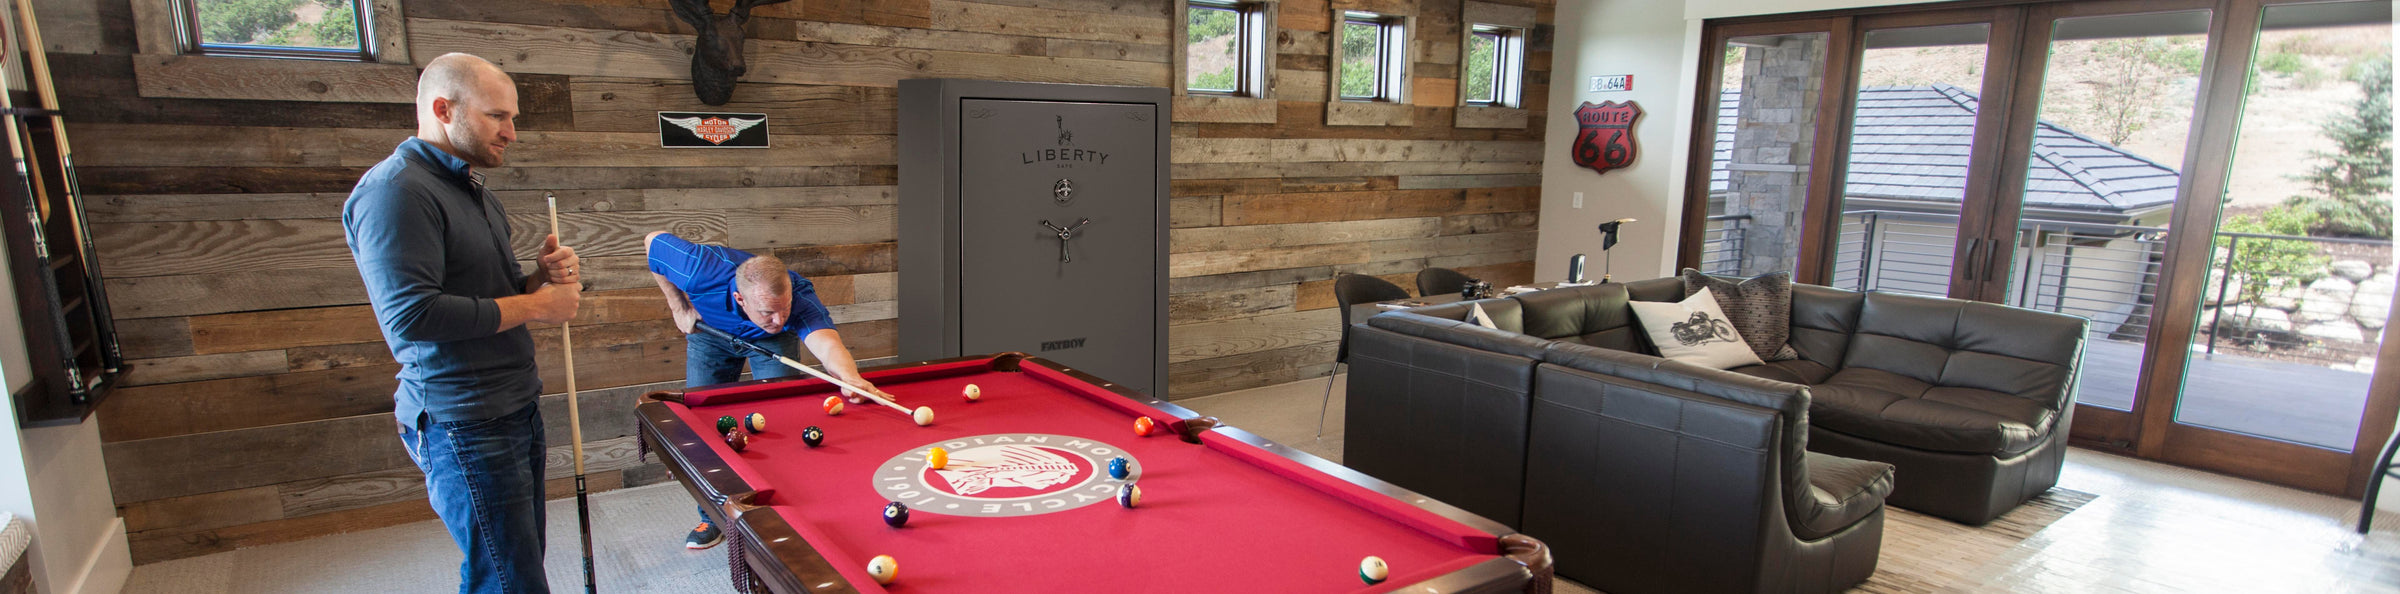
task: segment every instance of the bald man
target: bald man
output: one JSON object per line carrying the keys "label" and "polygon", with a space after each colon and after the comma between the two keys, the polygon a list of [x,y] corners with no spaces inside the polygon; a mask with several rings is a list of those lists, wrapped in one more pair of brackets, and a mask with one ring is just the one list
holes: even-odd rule
{"label": "bald man", "polygon": [[364,175],[343,207],[346,237],[386,342],[401,367],[394,407],[403,446],[424,474],[429,500],[463,554],[461,593],[547,593],[543,556],[545,438],[537,398],[542,391],[528,322],[562,323],[575,315],[580,288],[576,255],[553,235],[545,237],[532,275],[525,274],[516,262],[504,210],[475,169],[502,166],[518,109],[513,81],[495,66],[472,55],[452,53],[427,62],[417,90],[417,133]]}
{"label": "bald man", "polygon": [[[827,373],[886,398],[891,397],[864,380],[810,281],[791,271],[777,258],[714,245],[698,244],[661,230],[644,237],[649,270],[665,296],[674,321],[687,338],[687,387],[696,387],[736,381],[746,359],[755,379],[772,379],[802,374],[769,355],[750,355],[725,340],[693,331],[695,323],[703,323],[783,356],[796,358],[797,344],[805,344]],[[722,533],[702,509],[698,525],[686,536],[687,549],[706,549],[722,542]],[[852,402],[863,402],[863,397],[851,396]]]}

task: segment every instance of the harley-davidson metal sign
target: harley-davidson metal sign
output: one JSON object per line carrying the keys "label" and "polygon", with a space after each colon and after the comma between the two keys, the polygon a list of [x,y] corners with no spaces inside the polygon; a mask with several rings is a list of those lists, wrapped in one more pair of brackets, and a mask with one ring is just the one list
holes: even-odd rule
{"label": "harley-davidson metal sign", "polygon": [[767,116],[763,114],[664,112],[658,112],[661,146],[671,148],[764,148],[768,146]]}
{"label": "harley-davidson metal sign", "polygon": [[1643,113],[1635,101],[1612,101],[1596,104],[1585,101],[1574,113],[1579,125],[1579,131],[1572,145],[1572,156],[1574,164],[1591,168],[1600,173],[1629,166],[1637,158],[1638,148],[1634,133],[1634,124]]}

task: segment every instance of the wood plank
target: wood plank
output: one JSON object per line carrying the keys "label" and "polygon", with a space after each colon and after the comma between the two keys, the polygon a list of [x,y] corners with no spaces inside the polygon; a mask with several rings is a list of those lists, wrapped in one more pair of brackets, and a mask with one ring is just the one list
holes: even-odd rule
{"label": "wood plank", "polygon": [[1398,177],[1398,189],[1411,190],[1418,189],[1535,187],[1541,185],[1541,177],[1537,174],[1487,174],[1485,175],[1434,175],[1402,176]]}
{"label": "wood plank", "polygon": [[1348,243],[1377,240],[1433,237],[1441,234],[1443,223],[1440,217],[1418,217],[1313,223],[1227,226],[1189,229],[1174,229],[1170,231],[1170,253],[1178,253]]}
{"label": "wood plank", "polygon": [[[1168,77],[1166,63],[1025,56],[754,39],[748,41],[746,81],[759,82],[895,87],[900,79],[933,77],[978,78],[1090,84],[1162,85]],[[450,51],[477,54],[510,71],[583,76],[643,77],[674,80],[688,77],[690,35],[629,34],[607,30],[411,19],[412,51],[423,61]]]}
{"label": "wood plank", "polygon": [[812,246],[774,249],[773,253],[795,271],[807,277],[832,275],[892,272],[896,270],[896,243],[877,243],[829,246]]}
{"label": "wood plank", "polygon": [[1384,176],[1370,177],[1360,176],[1341,177],[1283,178],[1277,191],[1283,193],[1305,193],[1388,190],[1399,189],[1396,177]]}
{"label": "wood plank", "polygon": [[1454,107],[1459,105],[1460,88],[1455,72],[1444,72],[1431,68],[1418,68],[1410,84],[1411,104],[1417,106]]}
{"label": "wood plank", "polygon": [[[301,540],[332,534],[360,531],[434,519],[433,510],[420,500],[408,500],[356,509],[195,531],[160,530],[129,537],[134,563],[141,564],[177,559],[256,546]],[[623,485],[621,470],[587,476],[587,487],[607,489]],[[574,493],[572,479],[555,479],[545,482],[545,497],[554,500],[570,496]]]}
{"label": "wood plank", "polygon": [[[648,132],[524,132],[506,154],[511,167],[622,167],[631,162],[656,167],[773,165],[778,166],[883,165],[896,163],[896,135],[804,135],[770,134],[768,148],[739,150],[667,150],[659,148],[655,126]],[[343,135],[343,164],[371,166],[389,155],[390,131],[361,131]]]}
{"label": "wood plank", "polygon": [[1190,179],[1178,178],[1170,181],[1169,196],[1178,197],[1201,196],[1219,196],[1227,194],[1253,194],[1282,192],[1280,180],[1275,178],[1233,179]]}
{"label": "wood plank", "polygon": [[[1297,284],[1294,310],[1305,311],[1334,308],[1338,303],[1333,293],[1334,279]],[[1411,272],[1375,275],[1380,279],[1401,287],[1413,294],[1418,292],[1415,282],[1416,270]]]}
{"label": "wood plank", "polygon": [[1419,13],[1416,0],[1331,0],[1329,4],[1332,10],[1352,10],[1372,12],[1387,16],[1414,16]]}
{"label": "wood plank", "polygon": [[210,193],[269,193],[336,192],[347,194],[368,168],[361,167],[107,167],[78,164],[78,181],[84,192],[92,194]]}
{"label": "wood plank", "polygon": [[1331,31],[1331,14],[1328,2],[1324,0],[1285,0],[1278,3],[1277,23],[1280,28],[1325,33]]}
{"label": "wood plank", "polygon": [[1286,27],[1278,33],[1276,41],[1276,52],[1278,56],[1289,55],[1325,56],[1330,54],[1330,33],[1322,30],[1298,30]]}
{"label": "wood plank", "polygon": [[873,302],[828,306],[829,314],[837,324],[841,324],[879,320],[896,319],[898,315],[897,301],[877,301]]}
{"label": "wood plank", "polygon": [[1180,399],[1262,386],[1287,383],[1332,374],[1336,342],[1321,342],[1237,355],[1170,364],[1169,399]]}
{"label": "wood plank", "polygon": [[1170,17],[1171,6],[1145,0],[971,0],[979,3],[1034,8],[1043,8],[1063,11],[1165,18]]}
{"label": "wood plank", "polygon": [[1169,278],[1215,275],[1236,272],[1307,267],[1368,261],[1371,251],[1366,244],[1332,244],[1305,246],[1183,253],[1170,255]]}
{"label": "wood plank", "polygon": [[[301,423],[102,444],[113,493],[119,501],[140,501],[276,484],[309,478],[379,470],[412,464],[395,436],[397,424],[389,412]],[[359,438],[332,438],[328,436],[364,436]]]}
{"label": "wood plank", "polygon": [[[393,469],[292,482],[273,487],[279,500],[282,517],[301,517],[399,502],[422,501],[426,498],[424,473],[411,465]],[[587,488],[606,491],[591,483],[591,479],[602,475],[615,476],[613,472],[637,466],[635,438],[629,436],[614,439],[586,441]],[[545,480],[571,479],[573,472],[571,446],[562,445],[546,449]]]}
{"label": "wood plank", "polygon": [[1222,198],[1217,196],[1170,198],[1170,228],[1183,228],[1221,225],[1221,214]]}
{"label": "wood plank", "polygon": [[275,487],[255,487],[177,497],[131,502],[118,505],[119,514],[126,522],[125,530],[132,535],[163,530],[189,531],[275,520],[284,518]]}
{"label": "wood plank", "polygon": [[366,302],[365,289],[355,269],[320,268],[316,269],[262,271],[107,279],[105,285],[115,314],[119,319],[197,315],[241,311],[360,304]]}
{"label": "wood plank", "polygon": [[1178,294],[1170,295],[1168,304],[1170,324],[1178,325],[1215,320],[1294,311],[1295,285],[1286,284],[1263,287]]}
{"label": "wood plank", "polygon": [[104,442],[128,442],[379,413],[391,412],[398,365],[339,369],[122,388],[103,401],[99,429]]}
{"label": "wood plank", "polygon": [[1165,15],[1106,14],[945,0],[931,0],[931,29],[1124,43],[1149,44],[1166,43],[1172,25]]}
{"label": "wood plank", "polygon": [[282,373],[288,370],[289,366],[282,349],[247,352],[128,360],[119,387],[131,387]]}
{"label": "wood plank", "polygon": [[292,372],[390,365],[396,364],[386,343],[379,342],[289,348],[284,351]]}
{"label": "wood plank", "polygon": [[1338,273],[1348,273],[1377,275],[1418,270],[1428,266],[1426,258],[1394,261],[1343,264],[1219,274],[1169,279],[1169,294],[1177,294],[1300,283],[1331,278]]}
{"label": "wood plank", "polygon": [[1529,6],[1516,6],[1471,0],[1466,0],[1461,8],[1459,21],[1468,24],[1482,24],[1524,28],[1532,28],[1537,24],[1536,9]]}
{"label": "wood plank", "polygon": [[648,208],[663,210],[740,210],[786,207],[878,205],[896,205],[898,201],[897,187],[892,185],[857,185],[845,186],[750,188],[666,188],[641,190],[642,199]]}
{"label": "wood plank", "polygon": [[[810,186],[887,185],[897,184],[897,167],[889,165],[868,166],[766,167],[667,167],[575,168],[512,167],[487,172],[487,185],[496,190],[631,189],[692,188],[760,188]],[[354,184],[358,176],[352,175],[349,183]]]}
{"label": "wood plank", "polygon": [[383,338],[372,308],[365,305],[303,308],[195,316],[188,318],[192,345],[195,353],[229,353],[309,346],[372,342],[380,343]]}
{"label": "wood plank", "polygon": [[1458,235],[1484,233],[1537,231],[1539,220],[1538,212],[1512,212],[1506,213],[1472,214],[1443,217],[1440,235]]}
{"label": "wood plank", "polygon": [[1326,103],[1324,120],[1327,126],[1411,126],[1415,112],[1410,106],[1385,103],[1335,101]]}
{"label": "wood plank", "polygon": [[[580,258],[645,257],[646,249],[643,240],[649,232],[665,230],[695,242],[722,244],[729,241],[728,214],[722,211],[679,211],[650,210],[633,212],[605,212],[563,213],[557,216],[562,243],[573,247]],[[530,260],[538,256],[540,247],[549,233],[550,219],[546,212],[538,210],[517,211],[507,215],[511,230],[511,242],[515,257],[521,260]]]}
{"label": "wood plank", "polygon": [[1463,106],[1457,109],[1454,126],[1458,128],[1493,128],[1520,129],[1526,127],[1531,111],[1518,108]]}
{"label": "wood plank", "polygon": [[1271,160],[1280,162],[1433,161],[1482,161],[1505,162],[1540,161],[1542,157],[1542,143],[1534,141],[1440,141],[1341,139],[1286,139],[1268,141],[1272,148]]}
{"label": "wood plank", "polygon": [[1509,174],[1538,173],[1540,161],[1519,162],[1318,162],[1296,163],[1180,163],[1172,165],[1172,175],[1181,178],[1237,178],[1303,176],[1398,176],[1464,174]]}
{"label": "wood plank", "polygon": [[1257,316],[1174,326],[1170,328],[1168,347],[1170,364],[1281,348],[1312,343],[1333,341],[1339,338],[1339,316],[1334,310],[1322,310]]}
{"label": "wood plank", "polygon": [[106,223],[90,225],[100,257],[111,279],[225,273],[262,270],[341,269],[356,277],[355,264],[344,241],[344,231],[338,219],[291,219],[287,220],[214,220],[179,222]]}
{"label": "wood plank", "polygon": [[689,83],[670,80],[591,77],[574,77],[570,85],[576,108],[573,116],[576,131],[656,133],[660,124],[655,113],[663,111],[767,113],[771,132],[780,135],[896,135],[897,109],[896,88],[743,83],[732,99],[723,106],[707,106],[698,100]]}
{"label": "wood plank", "polygon": [[[54,71],[76,74],[54,78],[63,107],[72,123],[160,124],[182,124],[205,123],[219,125],[374,128],[406,128],[414,126],[414,105],[398,103],[334,103],[305,101],[210,100],[147,98],[140,96],[130,55],[49,54]],[[532,122],[520,118],[519,129],[535,129]]]}
{"label": "wood plank", "polygon": [[897,241],[899,229],[898,207],[891,205],[864,205],[784,208],[758,208],[729,213],[726,217],[726,243],[746,249],[756,249],[798,246],[873,243]]}
{"label": "wood plank", "polygon": [[411,65],[313,60],[276,60],[188,55],[139,55],[132,57],[141,96],[148,97],[414,104],[418,70]]}
{"label": "wood plank", "polygon": [[137,359],[182,356],[194,354],[187,317],[138,319],[119,318],[115,322],[121,352],[127,359]]}
{"label": "wood plank", "polygon": [[854,299],[859,302],[882,301],[896,300],[898,296],[898,274],[894,272],[853,275]]}
{"label": "wood plank", "polygon": [[1538,192],[1533,188],[1460,189],[1234,195],[1225,197],[1223,212],[1225,224],[1232,225],[1314,222],[1524,211],[1538,210]]}
{"label": "wood plank", "polygon": [[1535,250],[1529,248],[1514,250],[1489,252],[1477,254],[1434,256],[1423,259],[1426,266],[1430,266],[1459,269],[1513,262],[1532,261],[1536,254]]}
{"label": "wood plank", "polygon": [[1197,96],[1176,96],[1173,101],[1173,122],[1204,122],[1272,124],[1276,122],[1278,105],[1274,99],[1257,98]]}
{"label": "wood plank", "polygon": [[927,0],[809,0],[804,2],[794,2],[800,10],[796,18],[814,21],[826,21],[910,28],[930,28],[930,8]]}
{"label": "wood plank", "polygon": [[[99,124],[77,125],[75,132],[77,165],[94,167],[135,166],[187,167],[200,166],[250,167],[265,166],[327,167],[340,165],[337,160],[342,137],[299,128]],[[380,131],[395,139],[408,135],[402,131]]]}
{"label": "wood plank", "polygon": [[[347,193],[320,192],[315,193],[86,195],[86,219],[96,227],[112,223],[223,220],[339,219]],[[108,272],[115,274],[119,272],[112,266]]]}
{"label": "wood plank", "polygon": [[1269,139],[1199,138],[1175,138],[1171,140],[1172,163],[1258,163],[1272,160],[1273,148]]}

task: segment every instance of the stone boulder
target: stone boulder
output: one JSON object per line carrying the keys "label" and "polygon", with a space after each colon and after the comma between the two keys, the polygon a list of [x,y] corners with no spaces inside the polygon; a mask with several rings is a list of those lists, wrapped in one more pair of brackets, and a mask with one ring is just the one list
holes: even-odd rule
{"label": "stone boulder", "polygon": [[2298,332],[2302,335],[2320,340],[2357,343],[2366,341],[2358,325],[2345,318],[2338,318],[2331,320],[2301,325]]}
{"label": "stone boulder", "polygon": [[2286,278],[2270,278],[2267,282],[2258,302],[2265,307],[2286,312],[2298,311],[2300,304],[2300,300],[2306,289],[2298,283],[2296,279]]}
{"label": "stone boulder", "polygon": [[2342,260],[2333,262],[2328,271],[2333,275],[2355,283],[2365,281],[2373,275],[2374,271],[2372,264],[2359,260]]}
{"label": "stone boulder", "polygon": [[2252,334],[2285,335],[2292,333],[2294,326],[2288,315],[2284,311],[2272,308],[2247,305],[2237,305],[2225,310],[2220,327],[2228,337]]}
{"label": "stone boulder", "polygon": [[2340,322],[2346,324],[2353,297],[2357,292],[2357,284],[2338,276],[2327,276],[2308,285],[2303,291],[2299,307],[2292,317],[2293,321],[2310,324],[2332,322]]}
{"label": "stone boulder", "polygon": [[2392,295],[2395,289],[2395,283],[2393,275],[2387,272],[2373,276],[2359,285],[2353,297],[2348,314],[2358,325],[2371,330],[2381,330],[2386,324],[2388,318]]}

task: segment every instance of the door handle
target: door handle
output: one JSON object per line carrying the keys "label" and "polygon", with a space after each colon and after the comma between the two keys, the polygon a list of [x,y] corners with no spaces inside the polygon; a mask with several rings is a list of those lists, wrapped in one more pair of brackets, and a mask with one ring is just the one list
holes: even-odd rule
{"label": "door handle", "polygon": [[1963,278],[1967,281],[1978,281],[1976,266],[1980,260],[1978,256],[1982,247],[1982,238],[1968,239],[1967,253],[1961,261]]}
{"label": "door handle", "polygon": [[1038,223],[1053,232],[1060,243],[1060,263],[1071,263],[1071,255],[1069,249],[1069,242],[1080,229],[1091,222],[1089,218],[1084,218],[1073,224],[1065,227],[1058,226],[1045,219]]}

